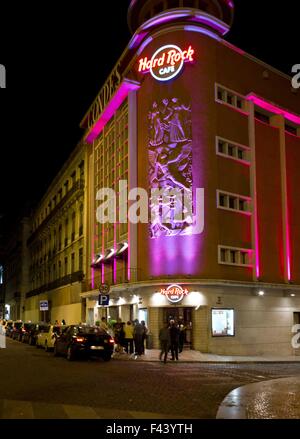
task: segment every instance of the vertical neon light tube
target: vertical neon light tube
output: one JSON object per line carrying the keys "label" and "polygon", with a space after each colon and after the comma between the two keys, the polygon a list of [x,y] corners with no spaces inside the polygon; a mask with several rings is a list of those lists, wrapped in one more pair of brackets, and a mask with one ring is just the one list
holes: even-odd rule
{"label": "vertical neon light tube", "polygon": [[[104,263],[102,263],[101,266],[101,283],[104,284],[105,282],[105,270]],[[104,256],[104,234],[105,230],[104,227],[104,223],[102,226],[102,253]]]}

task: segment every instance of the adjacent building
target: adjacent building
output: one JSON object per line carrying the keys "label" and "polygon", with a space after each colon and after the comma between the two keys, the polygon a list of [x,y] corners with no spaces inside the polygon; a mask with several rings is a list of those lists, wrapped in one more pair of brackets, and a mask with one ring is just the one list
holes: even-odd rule
{"label": "adjacent building", "polygon": [[[297,352],[291,346],[292,326],[300,320],[300,178],[298,170],[300,163],[300,92],[292,88],[290,78],[227,42],[224,37],[230,29],[234,15],[234,3],[230,0],[133,0],[129,6],[128,21],[133,37],[82,122],[87,146],[89,175],[86,247],[88,264],[87,290],[80,295],[86,300],[86,320],[91,323],[102,317],[145,320],[153,335],[154,347],[158,347],[158,332],[164,321],[173,318],[185,321],[185,344],[194,349],[218,354],[249,355],[279,353],[286,355]],[[101,224],[105,187],[115,192],[116,213],[113,221]],[[109,306],[98,306],[99,285],[110,286]],[[140,195],[148,195],[148,221],[137,205]],[[169,190],[169,200],[159,196],[156,205],[151,189]],[[136,221],[124,221],[124,212],[136,213]],[[174,205],[174,196],[179,193],[183,194],[181,204]],[[179,206],[185,214],[181,219],[178,215]],[[170,221],[163,221],[167,210]]]}
{"label": "adjacent building", "polygon": [[26,300],[24,306],[23,320],[36,321],[60,321],[65,320],[68,324],[78,323],[85,319],[85,301],[80,295],[85,289],[86,259],[85,240],[86,196],[87,174],[86,149],[84,143],[79,143],[52,182],[47,191],[31,215],[31,226],[27,244],[30,263],[29,270],[29,281],[30,285],[26,292]]}

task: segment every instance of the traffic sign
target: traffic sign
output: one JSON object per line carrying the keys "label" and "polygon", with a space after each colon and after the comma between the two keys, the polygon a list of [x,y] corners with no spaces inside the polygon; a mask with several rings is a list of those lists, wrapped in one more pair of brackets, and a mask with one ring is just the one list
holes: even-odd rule
{"label": "traffic sign", "polygon": [[106,295],[100,294],[98,300],[99,307],[100,306],[108,306],[109,304],[109,295]]}
{"label": "traffic sign", "polygon": [[107,284],[101,284],[99,288],[100,295],[101,294],[108,294],[110,289],[110,286]]}
{"label": "traffic sign", "polygon": [[49,304],[47,300],[43,300],[45,301],[40,301],[40,311],[48,311],[49,309]]}

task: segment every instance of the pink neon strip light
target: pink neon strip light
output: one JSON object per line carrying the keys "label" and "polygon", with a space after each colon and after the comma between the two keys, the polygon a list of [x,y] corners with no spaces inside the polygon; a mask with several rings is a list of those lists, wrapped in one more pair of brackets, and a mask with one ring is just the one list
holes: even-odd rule
{"label": "pink neon strip light", "polygon": [[265,109],[265,110],[278,115],[282,115],[288,120],[294,123],[299,125],[300,123],[300,116],[299,116],[280,107],[258,96],[254,93],[250,93],[247,97],[248,100],[253,102],[253,103],[261,108]]}
{"label": "pink neon strip light", "polygon": [[98,120],[90,130],[87,135],[85,140],[89,143],[92,143],[98,136],[117,110],[121,105],[128,95],[130,91],[137,90],[140,86],[138,83],[125,79],[124,80],[108,104]]}

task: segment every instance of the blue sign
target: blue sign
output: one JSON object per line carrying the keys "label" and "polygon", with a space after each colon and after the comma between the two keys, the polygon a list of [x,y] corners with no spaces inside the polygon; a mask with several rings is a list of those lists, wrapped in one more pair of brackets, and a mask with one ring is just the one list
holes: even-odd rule
{"label": "blue sign", "polygon": [[108,306],[109,304],[109,295],[105,295],[101,294],[99,296],[98,302],[99,306]]}

